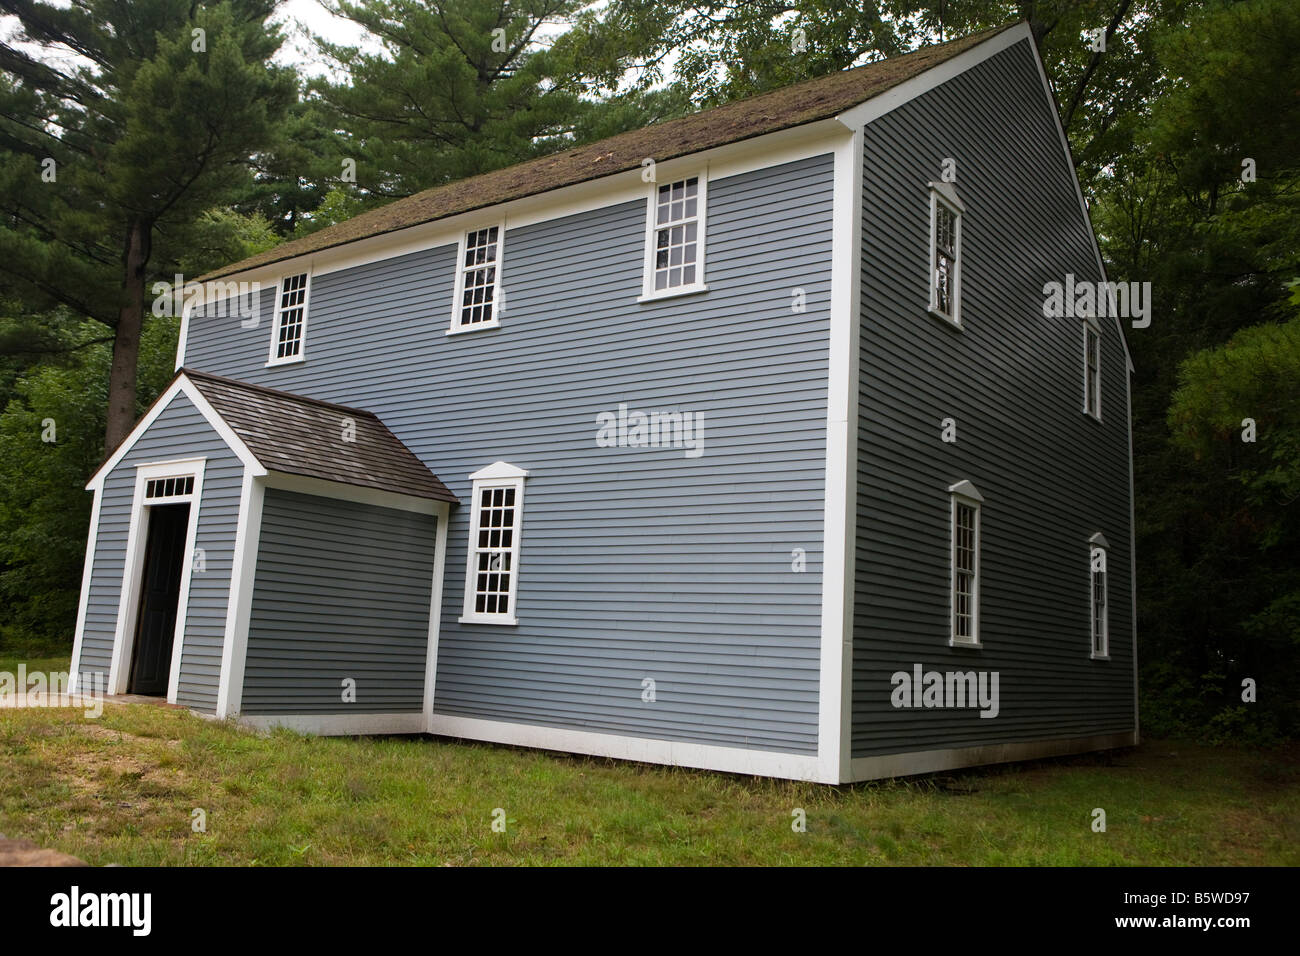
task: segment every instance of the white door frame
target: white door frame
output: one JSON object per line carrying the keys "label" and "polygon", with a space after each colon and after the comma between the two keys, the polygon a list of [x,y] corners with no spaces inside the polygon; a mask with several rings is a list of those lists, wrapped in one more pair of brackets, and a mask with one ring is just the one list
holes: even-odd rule
{"label": "white door frame", "polygon": [[[153,505],[188,503],[190,508],[184,553],[186,557],[180,582],[167,695],[168,703],[176,703],[192,574],[206,458],[198,457],[146,463],[136,466],[136,475],[108,683],[106,692],[110,694],[126,693],[131,669],[147,538],[147,509]],[[192,493],[150,501],[145,497],[148,480],[163,477],[194,477]]]}

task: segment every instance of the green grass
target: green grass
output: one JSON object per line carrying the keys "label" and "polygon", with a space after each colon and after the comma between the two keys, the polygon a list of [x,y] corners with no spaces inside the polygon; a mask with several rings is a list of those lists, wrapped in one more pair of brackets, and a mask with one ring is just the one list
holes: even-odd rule
{"label": "green grass", "polygon": [[[170,708],[109,704],[98,721],[70,709],[0,710],[0,830],[102,865],[561,864],[1201,865],[1300,864],[1300,747],[1258,752],[1155,741],[1130,751],[976,770],[953,775],[837,788],[586,758],[430,738],[313,738],[281,731],[265,736]],[[1095,834],[1090,825],[1096,806],[1107,811],[1107,832]],[[793,809],[806,810],[807,832],[791,831]],[[493,809],[505,809],[506,833],[492,832]],[[190,828],[195,808],[206,813],[206,833]]]}
{"label": "green grass", "polygon": [[68,673],[70,662],[70,656],[66,654],[55,656],[35,658],[24,656],[8,656],[0,651],[0,673],[8,673],[17,675],[18,667],[20,663],[25,665],[27,673],[42,672],[47,674],[54,673]]}

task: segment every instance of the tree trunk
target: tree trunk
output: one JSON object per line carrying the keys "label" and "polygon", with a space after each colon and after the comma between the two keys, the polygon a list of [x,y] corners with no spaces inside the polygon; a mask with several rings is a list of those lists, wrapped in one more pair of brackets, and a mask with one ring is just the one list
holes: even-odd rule
{"label": "tree trunk", "polygon": [[140,338],[145,307],[146,268],[151,254],[152,225],[139,219],[130,223],[123,256],[124,271],[123,292],[114,339],[109,385],[107,419],[105,438],[105,453],[109,453],[128,435],[135,420],[137,378]]}

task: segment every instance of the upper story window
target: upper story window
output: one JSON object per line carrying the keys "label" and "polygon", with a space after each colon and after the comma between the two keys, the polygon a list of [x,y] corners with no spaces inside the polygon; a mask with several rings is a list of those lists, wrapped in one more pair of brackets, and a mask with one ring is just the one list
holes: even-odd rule
{"label": "upper story window", "polygon": [[1084,412],[1100,420],[1101,414],[1101,337],[1099,329],[1092,320],[1084,320]]}
{"label": "upper story window", "polygon": [[517,624],[516,601],[519,569],[520,541],[523,525],[524,482],[528,472],[504,462],[497,462],[469,476],[473,482],[470,534],[462,623]]}
{"label": "upper story window", "polygon": [[460,244],[452,320],[448,333],[499,327],[501,306],[500,273],[504,226],[495,225],[467,232]]}
{"label": "upper story window", "polygon": [[1106,565],[1108,549],[1108,542],[1099,532],[1090,538],[1090,569],[1091,591],[1090,623],[1091,641],[1091,656],[1095,658],[1105,658],[1109,657],[1108,638],[1108,613],[1107,570]]}
{"label": "upper story window", "polygon": [[704,240],[706,197],[706,182],[703,176],[693,176],[669,183],[656,185],[651,194],[648,213],[647,244],[643,298],[704,290]]}
{"label": "upper story window", "polygon": [[979,647],[980,545],[980,511],[983,498],[971,482],[964,480],[950,487],[951,505],[951,619],[950,643]]}
{"label": "upper story window", "polygon": [[932,313],[960,327],[961,323],[961,237],[964,206],[951,183],[931,182],[930,187],[930,204],[931,218],[929,268],[930,276],[930,299],[929,308]]}
{"label": "upper story window", "polygon": [[285,276],[279,286],[276,311],[268,364],[278,364],[298,361],[303,358],[309,284],[308,273]]}

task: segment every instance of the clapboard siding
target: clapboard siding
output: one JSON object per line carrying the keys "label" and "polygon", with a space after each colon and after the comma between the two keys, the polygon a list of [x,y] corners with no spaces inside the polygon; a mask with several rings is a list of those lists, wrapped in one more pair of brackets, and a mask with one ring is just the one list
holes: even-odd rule
{"label": "clapboard siding", "polygon": [[[1026,40],[865,126],[862,311],[852,749],[854,756],[1121,732],[1134,728],[1126,375],[1124,352],[1113,319],[1103,321],[1103,424],[1082,414],[1082,328],[1079,322],[1042,316],[1044,282],[1098,278],[1089,232],[1032,55]],[[966,478],[983,493],[981,650],[949,648],[949,486]],[[962,242],[962,332],[928,316],[929,181],[937,179],[946,156],[957,162],[956,188],[966,205]],[[981,720],[977,710],[892,709],[890,675],[916,663],[928,670],[999,671],[1001,716]],[[1090,661],[1088,538],[1099,530],[1109,539],[1111,661]],[[941,442],[941,419],[957,421],[957,443]]]}
{"label": "clapboard siding", "polygon": [[[293,714],[420,713],[423,705],[436,522],[434,516],[268,488],[265,495],[251,612],[241,712],[250,715]],[[355,680],[355,702],[343,703],[343,680]]]}
{"label": "clapboard siding", "polygon": [[[185,361],[191,367],[372,410],[460,497],[469,501],[469,473],[499,459],[527,469],[517,627],[461,624],[469,509],[452,509],[435,696],[435,712],[637,736],[803,753],[816,751],[828,331],[832,159],[830,154],[709,182],[706,292],[640,305],[646,202],[625,203],[506,231],[502,274],[507,306],[500,329],[448,336],[456,247],[443,246],[314,278],[304,363],[265,368],[274,290],[264,290],[258,328],[242,329],[237,318],[192,318]],[[691,460],[679,449],[597,448],[597,413],[636,408],[703,413],[705,452]],[[794,548],[806,549],[807,573],[791,571]],[[656,702],[642,702],[643,679],[656,680]],[[806,295],[806,312],[791,311],[796,288]]]}
{"label": "clapboard siding", "polygon": [[243,473],[242,464],[184,394],[178,394],[104,480],[79,672],[108,674],[119,606],[135,483],[136,465],[203,456],[206,460],[195,547],[203,551],[203,562],[192,570],[178,690],[178,702],[206,712],[215,712],[231,569]]}

